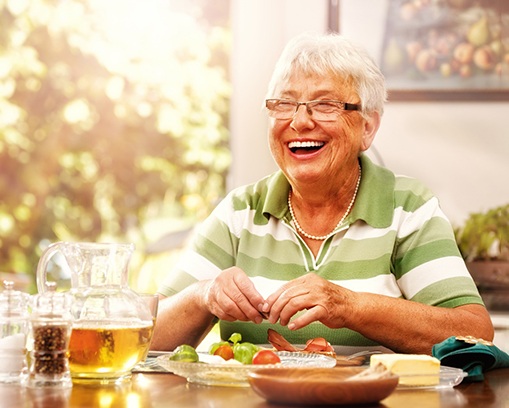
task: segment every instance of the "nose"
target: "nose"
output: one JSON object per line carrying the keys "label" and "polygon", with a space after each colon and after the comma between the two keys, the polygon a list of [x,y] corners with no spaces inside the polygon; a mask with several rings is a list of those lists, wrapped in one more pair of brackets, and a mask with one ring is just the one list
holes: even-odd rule
{"label": "nose", "polygon": [[293,130],[299,133],[304,129],[311,129],[315,127],[315,123],[312,118],[311,113],[305,104],[300,104],[302,105],[298,105],[294,114],[290,125]]}

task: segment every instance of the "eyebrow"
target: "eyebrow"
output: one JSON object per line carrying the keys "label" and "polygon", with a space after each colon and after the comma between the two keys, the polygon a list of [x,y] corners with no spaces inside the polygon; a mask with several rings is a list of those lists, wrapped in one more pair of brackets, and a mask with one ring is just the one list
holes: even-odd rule
{"label": "eyebrow", "polygon": [[[332,91],[328,91],[322,90],[324,91],[319,91],[316,93],[312,93],[313,97],[308,100],[316,100],[320,98],[326,97],[328,99],[338,99],[338,97],[332,96]],[[280,94],[280,98],[283,98],[297,100],[296,93],[297,92],[291,91],[285,91]]]}

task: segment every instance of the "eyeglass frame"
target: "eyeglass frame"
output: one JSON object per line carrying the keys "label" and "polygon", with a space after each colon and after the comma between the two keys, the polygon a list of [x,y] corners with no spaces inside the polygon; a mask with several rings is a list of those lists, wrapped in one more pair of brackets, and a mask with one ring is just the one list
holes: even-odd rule
{"label": "eyeglass frame", "polygon": [[[361,105],[357,104],[349,103],[337,100],[313,100],[305,102],[296,101],[288,99],[269,98],[265,100],[265,106],[268,111],[270,116],[276,119],[287,120],[292,118],[297,112],[300,106],[303,105],[306,107],[306,111],[314,120],[323,121],[333,121],[336,119],[318,119],[315,117],[313,117],[313,107],[309,104],[328,103],[335,103],[340,105],[341,111],[361,111]],[[276,116],[272,116],[271,113],[275,113],[277,112],[268,107],[271,102],[277,103],[278,102],[286,102],[295,105],[295,110],[289,117],[281,118],[277,118]],[[337,118],[342,114],[338,113]]]}

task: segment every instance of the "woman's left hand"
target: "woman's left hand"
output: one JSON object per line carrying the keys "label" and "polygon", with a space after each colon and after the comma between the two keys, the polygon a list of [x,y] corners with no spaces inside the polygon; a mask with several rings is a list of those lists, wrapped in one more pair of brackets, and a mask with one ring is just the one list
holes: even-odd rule
{"label": "woman's left hand", "polygon": [[[330,328],[337,328],[344,327],[345,319],[348,315],[351,303],[355,293],[318,276],[312,272],[294,280],[288,282],[267,298],[263,310],[269,312],[269,322],[274,323],[279,320],[281,325],[287,325],[290,330],[297,330],[315,321],[319,321]],[[290,322],[291,318],[298,312],[303,310],[307,311]]]}

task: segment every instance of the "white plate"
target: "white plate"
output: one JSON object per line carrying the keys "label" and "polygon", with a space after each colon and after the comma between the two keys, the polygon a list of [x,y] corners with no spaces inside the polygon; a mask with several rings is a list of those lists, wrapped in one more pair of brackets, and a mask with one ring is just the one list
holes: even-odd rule
{"label": "white plate", "polygon": [[[441,366],[438,378],[433,378],[436,376],[424,375],[415,375],[409,376],[399,375],[400,378],[397,390],[408,389],[441,389],[452,388],[460,384],[468,374],[460,369],[445,366]],[[423,377],[427,380],[432,379],[436,384],[422,385],[409,385],[400,383],[407,381],[418,380]]]}
{"label": "white plate", "polygon": [[295,367],[322,367],[320,368],[333,367],[336,365],[336,359],[323,355],[310,353],[288,352],[277,352],[281,360],[281,364],[263,365],[249,365],[226,363],[204,363],[210,356],[206,353],[198,353],[201,361],[196,363],[175,361],[169,360],[173,353],[159,356],[156,360],[159,365],[168,371],[185,378],[191,383],[195,383],[204,385],[225,386],[249,387],[248,377],[248,373],[262,368]]}

